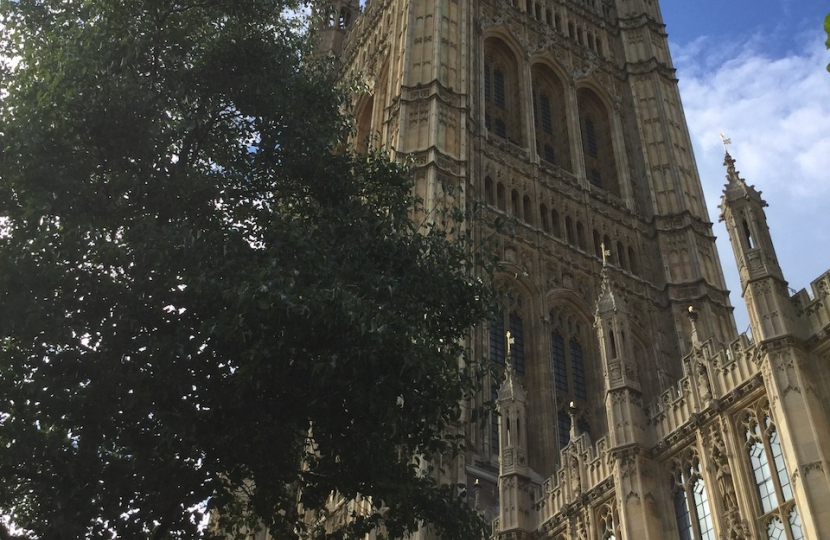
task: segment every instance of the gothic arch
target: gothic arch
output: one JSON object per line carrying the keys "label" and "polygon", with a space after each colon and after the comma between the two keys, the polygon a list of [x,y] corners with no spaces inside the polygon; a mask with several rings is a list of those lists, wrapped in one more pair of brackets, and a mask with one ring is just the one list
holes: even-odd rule
{"label": "gothic arch", "polygon": [[373,146],[373,140],[376,131],[373,126],[374,108],[374,96],[370,94],[365,94],[359,98],[356,108],[356,112],[355,116],[356,120],[355,148],[360,152],[365,152]]}
{"label": "gothic arch", "polygon": [[607,101],[601,97],[601,93],[589,86],[585,85],[577,89],[578,110],[582,143],[583,160],[588,181],[593,185],[617,197],[621,197],[616,158],[613,144],[614,124],[612,117],[613,108],[609,106]]}
{"label": "gothic arch", "polygon": [[588,306],[571,291],[559,290],[548,294],[545,313],[548,324],[548,354],[553,379],[554,405],[556,410],[558,442],[560,448],[569,442],[570,426],[569,404],[575,403],[577,412],[576,416],[578,432],[602,433],[606,422],[603,396],[604,382],[598,374],[602,373],[600,357],[593,328],[593,321]]}
{"label": "gothic arch", "polygon": [[537,154],[541,161],[556,165],[569,172],[573,171],[570,149],[570,136],[567,119],[567,101],[566,87],[563,83],[564,78],[546,62],[539,61],[531,65],[532,102],[534,118],[534,134]]}
{"label": "gothic arch", "polygon": [[522,88],[518,60],[521,56],[516,53],[516,48],[509,43],[513,40],[508,40],[500,35],[492,35],[483,39],[482,83],[484,126],[491,135],[511,142],[523,147],[522,104],[521,94]]}

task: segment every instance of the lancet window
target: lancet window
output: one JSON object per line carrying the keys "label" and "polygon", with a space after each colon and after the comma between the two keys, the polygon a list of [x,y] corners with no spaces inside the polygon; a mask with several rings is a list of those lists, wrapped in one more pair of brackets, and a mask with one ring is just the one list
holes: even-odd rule
{"label": "lancet window", "polygon": [[355,145],[358,152],[365,152],[373,146],[373,139],[377,136],[373,131],[374,100],[373,96],[366,96],[364,100],[358,105],[357,125]]}
{"label": "lancet window", "polygon": [[598,521],[600,537],[600,540],[621,540],[622,538],[618,530],[619,524],[617,513],[611,505],[605,504],[600,509],[598,515]]}
{"label": "lancet window", "polygon": [[620,192],[617,179],[616,164],[613,148],[610,116],[606,108],[596,94],[591,90],[584,88],[578,91],[578,104],[580,123],[582,133],[583,157],[587,179],[591,184],[616,196],[620,196]]}
{"label": "lancet window", "polygon": [[674,510],[679,534],[681,540],[712,540],[716,539],[706,486],[701,475],[699,458],[695,450],[687,450],[680,459],[673,463],[671,484]]}
{"label": "lancet window", "polygon": [[[561,447],[567,444],[570,438],[571,414],[575,414],[579,433],[591,430],[587,415],[588,401],[586,374],[585,326],[581,320],[570,310],[560,308],[550,311],[551,330],[550,337],[551,370],[556,394],[556,401],[559,411],[557,417],[557,428]],[[571,411],[571,404],[575,406]]]}
{"label": "lancet window", "polygon": [[[505,366],[508,354],[508,346],[513,368],[518,375],[525,375],[525,338],[524,323],[521,311],[522,304],[521,300],[516,300],[511,308],[506,309],[491,320],[489,327],[489,345],[491,362],[500,366]],[[507,333],[508,329],[510,334],[509,339]]]}
{"label": "lancet window", "polygon": [[544,162],[557,165],[566,170],[571,170],[570,151],[568,141],[564,93],[564,87],[551,69],[538,63],[532,67],[531,74],[532,78],[535,143],[538,156]]}
{"label": "lancet window", "polygon": [[745,440],[745,448],[755,484],[757,498],[756,505],[759,517],[760,529],[769,540],[801,540],[805,538],[798,509],[793,499],[793,488],[787,471],[779,434],[771,417],[768,403],[764,402],[741,416],[741,427]]}
{"label": "lancet window", "polygon": [[517,97],[518,93],[518,78],[516,69],[517,63],[513,55],[504,43],[495,38],[489,38],[485,43],[483,84],[484,88],[485,114],[484,123],[488,131],[492,134],[517,144],[521,144],[519,119],[520,115]]}

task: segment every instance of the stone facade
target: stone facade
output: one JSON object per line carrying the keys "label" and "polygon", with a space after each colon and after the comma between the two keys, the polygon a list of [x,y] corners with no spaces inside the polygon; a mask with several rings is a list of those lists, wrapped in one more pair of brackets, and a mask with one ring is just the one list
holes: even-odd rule
{"label": "stone facade", "polygon": [[[740,178],[731,155],[726,154],[727,181],[721,205],[738,265],[753,338],[737,333],[697,170],[658,0],[370,0],[361,8],[355,0],[337,0],[322,21],[320,53],[339,56],[347,76],[361,81],[367,90],[355,98],[356,146],[383,146],[395,156],[414,156],[416,189],[429,207],[482,202],[483,214],[474,234],[494,244],[504,267],[499,279],[506,292],[503,315],[475,332],[473,353],[487,357],[507,376],[495,377],[468,410],[497,403],[488,425],[468,425],[469,454],[440,468],[448,481],[466,483],[471,503],[492,520],[494,537],[569,539],[821,539],[830,536],[830,295],[830,272],[813,282],[811,291],[791,295],[775,255],[760,194]],[[507,232],[494,225],[505,219],[516,222]]]}

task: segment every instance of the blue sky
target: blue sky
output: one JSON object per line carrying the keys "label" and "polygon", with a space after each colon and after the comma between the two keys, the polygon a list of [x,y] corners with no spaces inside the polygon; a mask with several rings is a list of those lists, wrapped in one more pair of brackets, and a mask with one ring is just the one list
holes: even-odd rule
{"label": "blue sky", "polygon": [[733,140],[730,150],[743,177],[762,191],[768,203],[767,214],[780,263],[792,289],[809,288],[810,281],[830,269],[830,74],[826,70],[830,55],[824,44],[823,19],[830,10],[830,2],[813,0],[662,0],[661,5],[698,164],[718,244],[740,332],[749,327],[733,258],[725,228],[717,223],[719,198],[724,183],[723,150],[718,134],[724,132]]}

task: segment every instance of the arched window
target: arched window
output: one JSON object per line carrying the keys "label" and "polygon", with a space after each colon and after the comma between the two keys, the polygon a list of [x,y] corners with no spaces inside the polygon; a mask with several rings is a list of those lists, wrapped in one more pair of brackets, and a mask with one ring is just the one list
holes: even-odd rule
{"label": "arched window", "polygon": [[594,246],[595,254],[598,258],[602,259],[602,241],[600,238],[600,234],[595,228],[593,231],[593,242]]}
{"label": "arched window", "polygon": [[550,232],[550,219],[546,205],[542,202],[539,209],[542,228],[544,232]]}
{"label": "arched window", "polygon": [[564,447],[570,440],[570,416],[573,411],[569,411],[571,402],[576,408],[578,432],[589,432],[588,412],[588,397],[586,377],[586,361],[583,343],[586,338],[584,333],[586,325],[569,310],[564,308],[557,308],[550,311],[551,330],[550,337],[551,368],[558,410],[557,425],[560,447]]}
{"label": "arched window", "polygon": [[373,146],[373,141],[375,134],[373,127],[374,99],[372,95],[366,95],[361,103],[358,104],[357,111],[357,124],[355,146],[358,152],[365,152]]}
{"label": "arched window", "polygon": [[[514,372],[523,377],[525,373],[526,357],[526,337],[523,318],[521,299],[509,299],[508,304],[491,319],[488,327],[489,353],[490,362],[494,365],[496,376],[491,382],[491,397],[493,401],[497,400],[501,377],[500,373],[505,367],[509,356]],[[490,452],[493,457],[498,456],[499,448],[498,416],[494,411],[490,417]]]}
{"label": "arched window", "polygon": [[530,197],[524,194],[523,201],[523,217],[525,221],[531,225],[535,225],[535,221],[533,218],[533,209]]}
{"label": "arched window", "polygon": [[484,52],[484,75],[483,73],[485,126],[490,133],[517,144],[521,144],[520,111],[517,97],[519,90],[518,86],[517,63],[514,56],[503,42],[495,38],[490,38],[485,41]]}
{"label": "arched window", "polygon": [[500,210],[506,211],[506,204],[505,187],[500,181],[497,185],[497,205]]}
{"label": "arched window", "polygon": [[583,154],[585,169],[588,180],[591,184],[619,197],[620,193],[617,178],[616,163],[614,155],[611,133],[611,121],[607,110],[597,95],[592,91],[586,88],[582,88],[577,92],[580,123],[582,132]]}
{"label": "arched window", "polygon": [[793,490],[786,467],[779,435],[770,415],[769,404],[764,402],[745,413],[741,419],[747,456],[756,486],[758,515],[761,530],[765,531],[769,540],[803,540],[804,536],[798,509],[793,499]]}
{"label": "arched window", "polygon": [[565,221],[565,225],[567,240],[570,245],[575,246],[576,244],[575,234],[572,220],[570,216],[566,216]]}
{"label": "arched window", "polygon": [[627,269],[627,266],[625,258],[625,252],[622,243],[618,241],[616,245],[617,251],[617,258],[619,265],[622,269]]}
{"label": "arched window", "polygon": [[602,506],[599,512],[598,517],[600,540],[616,540],[621,537],[618,531],[619,520],[616,511],[609,505],[607,504]]}
{"label": "arched window", "polygon": [[583,225],[581,221],[577,221],[577,230],[576,228],[577,236],[577,241],[579,249],[586,252],[586,243],[584,229]]}
{"label": "arched window", "polygon": [[746,219],[743,219],[743,227],[748,249],[754,249],[754,242],[750,227]]}
{"label": "arched window", "polygon": [[639,273],[637,261],[633,247],[628,246],[628,260],[631,272],[635,274]]}
{"label": "arched window", "polygon": [[531,69],[533,93],[533,101],[535,144],[538,156],[542,161],[557,165],[567,171],[572,171],[569,140],[567,129],[564,87],[558,78],[550,68],[542,64],[535,64]]}
{"label": "arched window", "polygon": [[555,209],[551,209],[551,215],[552,233],[556,238],[561,238],[561,232],[560,217],[558,211]]}
{"label": "arched window", "polygon": [[511,190],[511,210],[513,215],[521,219],[521,211],[520,198],[519,194],[517,190]]}
{"label": "arched window", "polygon": [[495,204],[495,200],[493,182],[490,177],[485,177],[484,183],[485,191],[485,199],[486,203],[491,205]]}
{"label": "arched window", "polygon": [[671,485],[673,494],[674,507],[680,540],[716,540],[712,516],[710,509],[706,487],[700,472],[699,458],[694,450],[688,450],[679,461],[674,462]]}
{"label": "arched window", "polygon": [[351,13],[348,9],[342,8],[340,12],[339,19],[339,29],[345,29],[348,25],[350,23]]}

